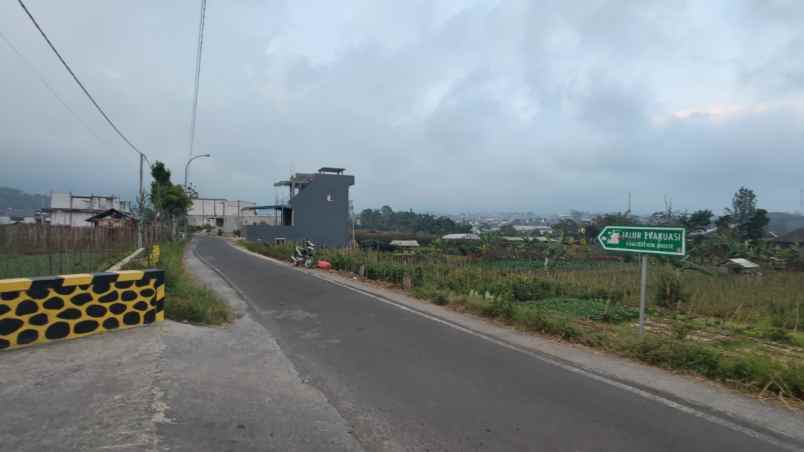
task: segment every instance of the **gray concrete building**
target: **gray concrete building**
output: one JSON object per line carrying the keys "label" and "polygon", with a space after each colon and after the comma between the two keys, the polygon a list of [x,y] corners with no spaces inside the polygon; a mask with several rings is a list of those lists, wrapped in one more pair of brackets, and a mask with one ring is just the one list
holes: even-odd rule
{"label": "gray concrete building", "polygon": [[258,217],[253,209],[255,202],[217,198],[199,198],[193,200],[187,215],[187,221],[190,226],[203,227],[210,227],[228,234],[241,230],[243,226],[270,221],[269,217]]}
{"label": "gray concrete building", "polygon": [[346,247],[352,243],[352,227],[350,215],[349,189],[355,182],[354,176],[342,174],[346,171],[342,168],[322,167],[317,173],[296,173],[288,179],[275,183],[274,186],[289,187],[289,199],[287,204],[254,207],[255,210],[273,210],[277,219],[275,225],[252,225],[244,227],[247,240],[273,243],[281,241],[295,241],[309,240],[320,246],[335,247]]}

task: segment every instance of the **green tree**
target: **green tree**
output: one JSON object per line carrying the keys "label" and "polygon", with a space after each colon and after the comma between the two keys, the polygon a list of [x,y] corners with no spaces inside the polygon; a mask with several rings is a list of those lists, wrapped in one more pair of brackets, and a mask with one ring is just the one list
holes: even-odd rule
{"label": "green tree", "polygon": [[745,187],[740,187],[733,197],[732,202],[732,208],[727,210],[738,227],[749,222],[755,213],[757,202],[756,195],[752,190]]}
{"label": "green tree", "polygon": [[156,161],[151,168],[151,174],[152,178],[150,198],[155,212],[157,221],[161,220],[165,220],[170,222],[175,234],[177,220],[186,216],[188,210],[192,204],[191,198],[183,186],[171,183],[171,173],[162,162]]}
{"label": "green tree", "polygon": [[516,229],[513,225],[508,224],[503,226],[502,226],[499,231],[501,235],[506,236],[514,236],[518,235],[518,231]]}
{"label": "green tree", "polygon": [[682,223],[688,230],[692,232],[705,229],[710,225],[714,214],[710,209],[703,209],[702,210],[698,210],[689,215],[682,218]]}
{"label": "green tree", "polygon": [[741,228],[740,232],[746,240],[759,240],[764,237],[766,228],[769,222],[768,213],[765,209],[757,209],[747,223]]}
{"label": "green tree", "polygon": [[741,186],[732,198],[732,207],[726,209],[726,213],[730,218],[730,222],[735,226],[737,237],[741,240],[757,240],[762,238],[769,221],[768,215],[766,210],[757,208],[757,197],[753,190]]}

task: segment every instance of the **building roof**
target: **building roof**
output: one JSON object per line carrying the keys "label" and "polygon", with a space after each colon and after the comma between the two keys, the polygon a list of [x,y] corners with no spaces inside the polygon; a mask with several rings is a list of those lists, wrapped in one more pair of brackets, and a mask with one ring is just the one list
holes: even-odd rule
{"label": "building roof", "polygon": [[327,173],[342,174],[345,170],[345,168],[327,167],[323,167],[318,170],[319,173]]}
{"label": "building roof", "polygon": [[392,240],[390,243],[391,246],[398,247],[419,247],[419,244],[417,240]]}
{"label": "building roof", "polygon": [[744,258],[732,258],[727,261],[727,265],[731,264],[732,265],[738,266],[745,269],[752,269],[759,268],[759,265],[748,260]]}
{"label": "building roof", "polygon": [[502,239],[506,241],[513,242],[524,242],[525,240],[525,238],[524,237],[512,236],[503,236]]}
{"label": "building roof", "polygon": [[443,240],[480,240],[480,236],[476,234],[470,233],[458,233],[454,234],[447,234],[442,237]]}
{"label": "building roof", "polygon": [[287,210],[291,209],[291,206],[284,204],[277,205],[272,205],[254,206],[250,206],[242,207],[241,210]]}
{"label": "building roof", "polygon": [[112,208],[113,209],[108,209],[91,217],[86,219],[85,221],[90,222],[95,222],[102,219],[106,218],[119,219],[134,219],[134,216],[128,213],[117,210]]}

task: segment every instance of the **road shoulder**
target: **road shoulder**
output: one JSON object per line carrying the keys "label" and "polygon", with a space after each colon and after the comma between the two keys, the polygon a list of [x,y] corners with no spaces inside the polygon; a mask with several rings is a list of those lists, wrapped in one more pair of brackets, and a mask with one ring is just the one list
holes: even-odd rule
{"label": "road shoulder", "polygon": [[[789,439],[804,445],[804,417],[799,413],[779,407],[774,404],[752,398],[714,383],[693,376],[677,374],[585,347],[567,343],[520,331],[471,315],[455,311],[410,297],[403,293],[369,284],[336,273],[315,270],[297,269],[310,275],[373,297],[379,301],[388,303],[491,341],[598,379],[716,422],[725,423],[736,429]],[[292,268],[289,264],[255,253],[230,243],[237,250],[274,263]]]}
{"label": "road shoulder", "polygon": [[251,318],[245,302],[229,284],[211,268],[189,251],[185,256],[186,269],[228,303],[236,314],[233,324],[219,328],[205,328],[179,324],[177,330],[166,334],[161,366],[166,376],[161,383],[164,393],[167,420],[159,426],[161,443],[171,450],[264,450],[301,451],[350,451],[362,449],[352,435],[348,424],[318,389],[303,382],[292,363],[285,355],[270,332]]}

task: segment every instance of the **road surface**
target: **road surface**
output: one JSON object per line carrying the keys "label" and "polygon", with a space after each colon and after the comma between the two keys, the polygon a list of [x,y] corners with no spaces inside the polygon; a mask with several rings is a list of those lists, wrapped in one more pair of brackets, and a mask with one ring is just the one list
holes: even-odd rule
{"label": "road surface", "polygon": [[200,238],[195,252],[221,272],[249,300],[255,319],[276,335],[280,346],[307,383],[318,387],[353,428],[354,435],[366,450],[467,451],[713,451],[763,451],[782,450],[779,446],[612,385],[491,342],[304,273],[239,251],[219,238]]}

